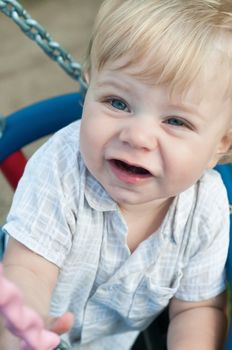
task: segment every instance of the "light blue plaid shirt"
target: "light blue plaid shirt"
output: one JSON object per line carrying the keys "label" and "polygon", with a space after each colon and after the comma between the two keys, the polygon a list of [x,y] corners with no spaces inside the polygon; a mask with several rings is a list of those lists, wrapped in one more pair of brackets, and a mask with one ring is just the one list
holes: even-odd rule
{"label": "light blue plaid shirt", "polygon": [[228,249],[229,227],[229,209],[226,192],[219,175],[213,170],[207,171],[196,184],[176,197],[159,229],[145,241],[131,254],[126,243],[127,239],[127,227],[116,204],[86,168],[79,152],[79,122],[75,122],[52,137],[30,160],[16,193],[7,223],[4,228],[10,235],[34,251],[60,267],[59,279],[52,298],[51,311],[56,316],[70,309],[76,315],[74,327],[67,336],[75,349],[88,350],[128,350],[132,345],[140,330],[145,328],[167,305],[173,296],[185,300],[197,301],[214,297],[225,289],[224,266]]}

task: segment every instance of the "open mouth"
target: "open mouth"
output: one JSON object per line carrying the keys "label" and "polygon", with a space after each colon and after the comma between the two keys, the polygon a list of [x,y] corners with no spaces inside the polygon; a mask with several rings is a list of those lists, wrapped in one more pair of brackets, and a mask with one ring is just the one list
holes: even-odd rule
{"label": "open mouth", "polygon": [[131,165],[127,163],[120,160],[113,159],[112,161],[111,159],[111,163],[116,167],[122,171],[126,172],[132,175],[143,176],[151,176],[151,173],[146,169],[142,167]]}

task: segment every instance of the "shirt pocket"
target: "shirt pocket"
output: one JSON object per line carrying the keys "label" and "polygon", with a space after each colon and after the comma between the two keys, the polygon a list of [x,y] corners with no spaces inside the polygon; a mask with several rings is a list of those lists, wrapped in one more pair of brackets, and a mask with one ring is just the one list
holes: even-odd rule
{"label": "shirt pocket", "polygon": [[136,290],[134,294],[130,309],[128,314],[128,318],[140,327],[146,326],[147,322],[146,318],[147,319],[153,319],[161,313],[164,308],[168,305],[170,300],[175,294],[179,286],[182,275],[181,273],[176,273],[175,278],[173,278],[171,282],[166,285],[161,285],[160,281],[156,278],[149,276],[145,276]]}

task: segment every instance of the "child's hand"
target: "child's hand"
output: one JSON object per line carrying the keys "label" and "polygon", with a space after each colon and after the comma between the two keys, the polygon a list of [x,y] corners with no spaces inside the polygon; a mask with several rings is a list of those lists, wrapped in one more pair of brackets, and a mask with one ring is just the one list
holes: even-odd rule
{"label": "child's hand", "polygon": [[67,332],[72,328],[74,321],[74,316],[71,312],[67,312],[62,315],[58,317],[50,317],[46,322],[46,328],[51,331],[60,335]]}

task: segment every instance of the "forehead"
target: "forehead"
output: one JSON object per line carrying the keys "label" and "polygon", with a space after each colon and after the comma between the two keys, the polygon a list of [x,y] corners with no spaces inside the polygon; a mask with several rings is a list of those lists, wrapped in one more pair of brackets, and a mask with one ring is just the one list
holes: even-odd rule
{"label": "forehead", "polygon": [[[208,59],[195,76],[188,75],[188,71],[186,78],[183,74],[179,78],[173,77],[173,80],[169,80],[164,77],[163,71],[157,71],[148,69],[150,68],[155,57],[150,57],[148,56],[142,59],[135,64],[131,59],[130,55],[126,55],[114,61],[107,61],[103,67],[98,71],[103,72],[109,72],[112,74],[120,72],[137,79],[151,86],[160,85],[160,84],[165,85],[170,88],[170,94],[174,96],[182,96],[182,97],[190,95],[194,98],[196,103],[200,103],[201,99],[206,95],[210,98],[224,99],[231,98],[230,90],[231,88],[231,76],[230,71],[224,61],[223,56],[221,51],[215,49],[215,52],[208,56]],[[91,70],[97,72],[98,68],[93,65]],[[193,95],[193,91],[195,91],[194,97]]]}
{"label": "forehead", "polygon": [[[126,92],[133,94],[133,78],[149,87],[148,94],[153,91],[155,91],[155,86],[164,87],[162,90],[168,97],[168,101],[174,105],[188,105],[191,109],[191,105],[195,109],[201,109],[203,114],[208,114],[210,110],[214,116],[222,116],[224,115],[230,117],[231,113],[231,95],[228,94],[228,89],[229,79],[225,69],[220,60],[219,57],[212,55],[204,69],[192,80],[186,85],[171,86],[171,82],[159,83],[158,85],[156,77],[144,80],[143,76],[143,72],[146,67],[147,62],[145,59],[136,65],[127,63],[129,62],[129,58],[125,56],[113,62],[107,62],[101,70],[99,70],[93,66],[92,73],[93,82],[99,87],[107,81],[107,88],[116,81],[117,89],[122,91],[122,94]],[[140,85],[134,84],[135,87]],[[138,91],[135,92],[139,96]]]}
{"label": "forehead", "polygon": [[[130,0],[126,1],[120,0],[106,0],[102,11],[99,15],[90,49],[89,65],[95,64],[98,69],[102,69],[107,64],[115,64],[115,60],[123,62],[119,68],[133,68],[136,77],[152,85],[168,83],[172,91],[186,91],[188,86],[199,76],[206,76],[203,86],[213,83],[211,89],[215,87],[215,79],[224,77],[221,83],[231,90],[228,95],[232,95],[231,73],[232,55],[232,39],[231,26],[232,22],[231,11],[231,0],[220,1],[214,0],[197,0],[193,1],[187,0]],[[221,61],[211,63],[211,56],[220,53]],[[125,54],[127,58],[125,63],[124,58]],[[130,7],[130,15],[128,11]],[[214,77],[219,74],[217,78]]]}
{"label": "forehead", "polygon": [[232,90],[232,79],[230,70],[228,66],[228,60],[226,61],[221,51],[215,49],[215,52],[209,55],[208,59],[204,65],[200,70],[196,76],[186,87],[183,91],[183,94],[187,96],[191,96],[195,103],[199,103],[200,104],[203,99],[208,99],[211,104],[230,102],[231,104],[232,98],[231,94]]}
{"label": "forehead", "polygon": [[210,110],[214,116],[219,117],[226,116],[227,118],[231,118],[231,98],[228,94],[227,85],[220,72],[215,72],[210,75],[206,77],[200,75],[192,82],[191,82],[187,88],[179,93],[174,90],[171,94],[171,100],[175,100],[180,104],[186,104],[195,106],[202,111],[203,114],[207,114]]}

